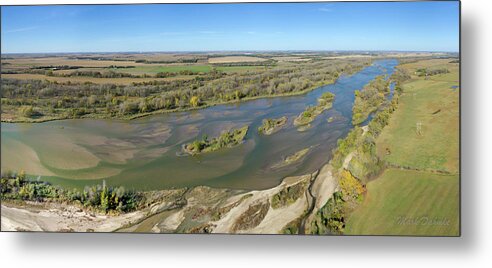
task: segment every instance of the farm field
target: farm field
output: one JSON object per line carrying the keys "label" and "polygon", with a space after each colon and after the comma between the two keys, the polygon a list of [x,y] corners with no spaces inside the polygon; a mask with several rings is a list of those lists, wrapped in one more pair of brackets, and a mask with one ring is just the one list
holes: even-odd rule
{"label": "farm field", "polygon": [[218,63],[228,63],[247,62],[259,62],[266,61],[269,59],[259,57],[247,56],[224,56],[222,57],[213,57],[209,58],[208,62],[213,64]]}
{"label": "farm field", "polygon": [[[374,180],[368,183],[365,200],[347,219],[346,234],[364,234],[419,235],[432,235],[455,236],[459,235],[459,97],[458,78],[458,65],[449,61],[440,59],[421,61],[402,65],[398,67],[412,74],[411,79],[403,84],[403,93],[400,97],[398,108],[391,117],[388,125],[383,131],[376,141],[376,149],[378,154],[390,167]],[[450,73],[422,77],[416,76],[416,70],[422,68],[446,68]],[[429,223],[432,220],[438,221]]]}

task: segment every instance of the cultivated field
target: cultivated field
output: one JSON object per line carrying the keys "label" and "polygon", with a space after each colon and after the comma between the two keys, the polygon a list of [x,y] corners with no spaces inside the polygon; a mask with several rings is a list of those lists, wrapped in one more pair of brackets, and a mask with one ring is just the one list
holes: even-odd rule
{"label": "cultivated field", "polygon": [[228,63],[247,62],[258,62],[267,61],[268,59],[258,57],[248,56],[225,56],[223,57],[215,57],[209,58],[208,62],[213,64],[222,63]]}

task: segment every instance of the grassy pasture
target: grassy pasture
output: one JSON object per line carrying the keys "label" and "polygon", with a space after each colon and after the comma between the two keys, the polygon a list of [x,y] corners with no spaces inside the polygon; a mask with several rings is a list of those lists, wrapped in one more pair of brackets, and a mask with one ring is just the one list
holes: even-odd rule
{"label": "grassy pasture", "polygon": [[459,234],[459,182],[458,175],[442,175],[425,172],[406,170],[388,169],[376,180],[372,181],[367,185],[368,191],[366,197],[361,206],[354,211],[348,219],[345,233],[355,235],[432,235],[455,236]]}
{"label": "grassy pasture", "polygon": [[[378,178],[368,183],[366,199],[348,218],[345,234],[384,235],[432,235],[455,236],[459,233],[459,89],[450,88],[459,84],[458,65],[449,63],[450,59],[440,60],[425,60],[408,64],[404,64],[399,67],[412,74],[412,79],[403,84],[403,93],[400,97],[398,108],[392,115],[388,124],[376,141],[376,149],[379,157],[391,165],[407,167],[414,170],[389,168]],[[417,68],[447,68],[450,73],[418,78],[414,73]],[[449,173],[449,175],[430,172],[435,170]],[[436,220],[441,222],[430,224],[427,220]]]}
{"label": "grassy pasture", "polygon": [[[401,97],[399,107],[390,120],[389,124],[384,130],[377,140],[378,155],[389,163],[420,169],[437,170],[458,173],[459,147],[459,89],[454,89],[450,87],[457,84],[458,74],[456,68],[449,66],[450,74],[430,76],[426,80],[422,77],[409,82],[403,85],[404,93]],[[402,67],[410,71],[421,66],[435,66],[437,59]]]}

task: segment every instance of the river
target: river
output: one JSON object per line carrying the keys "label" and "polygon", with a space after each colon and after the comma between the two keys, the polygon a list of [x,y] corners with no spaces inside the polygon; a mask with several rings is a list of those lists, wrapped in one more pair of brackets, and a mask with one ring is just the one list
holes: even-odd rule
{"label": "river", "polygon": [[[351,121],[354,92],[379,75],[392,74],[398,60],[378,60],[372,65],[351,76],[342,76],[333,84],[318,88],[304,95],[258,99],[235,104],[221,105],[193,111],[154,115],[130,121],[85,119],[63,120],[32,124],[16,123],[1,123],[1,170],[25,170],[26,173],[65,187],[80,187],[100,183],[104,179],[108,185],[121,185],[139,190],[151,190],[201,185],[237,189],[258,190],[277,186],[284,177],[312,172],[328,162],[338,139],[345,137],[352,127]],[[238,146],[196,156],[181,155],[181,145],[204,135],[211,137],[218,135],[222,130],[247,125],[251,126],[244,143]],[[292,123],[295,117],[309,105],[315,105],[321,94],[328,91],[335,94],[333,108],[318,116],[307,130],[300,132]],[[283,116],[288,116],[288,124],[278,132],[269,136],[258,134],[257,129],[264,118],[277,118]],[[291,154],[307,147],[311,148],[308,154],[297,163],[280,168],[272,167]]]}

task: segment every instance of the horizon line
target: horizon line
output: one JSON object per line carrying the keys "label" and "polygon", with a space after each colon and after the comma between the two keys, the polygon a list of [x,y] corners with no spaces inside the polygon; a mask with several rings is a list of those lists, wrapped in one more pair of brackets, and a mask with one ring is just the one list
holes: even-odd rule
{"label": "horizon line", "polygon": [[60,52],[0,52],[1,55],[14,54],[69,54],[92,53],[96,54],[109,53],[132,53],[136,54],[155,53],[221,53],[240,53],[263,52],[364,52],[369,53],[380,52],[389,53],[393,52],[406,53],[416,52],[421,53],[460,53],[460,50],[456,51],[434,50],[324,50],[302,49],[290,49],[268,50],[256,49],[258,50],[181,50],[164,50],[160,51],[158,50],[154,51],[148,50],[150,51],[82,51]]}

